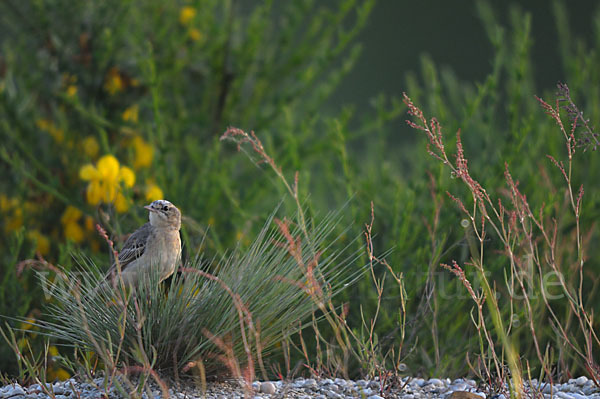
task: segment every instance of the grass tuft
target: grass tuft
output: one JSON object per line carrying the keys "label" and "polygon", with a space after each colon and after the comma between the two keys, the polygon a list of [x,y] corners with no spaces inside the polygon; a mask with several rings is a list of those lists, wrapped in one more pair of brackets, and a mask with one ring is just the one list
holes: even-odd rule
{"label": "grass tuft", "polygon": [[[118,285],[103,284],[97,265],[83,257],[80,261],[86,272],[62,273],[50,286],[50,294],[57,304],[50,307],[50,322],[39,321],[39,326],[45,334],[83,350],[95,352],[109,372],[116,370],[157,370],[175,376],[192,368],[201,368],[204,374],[228,372],[249,382],[254,377],[255,365],[266,375],[264,358],[283,337],[298,331],[318,308],[327,311],[314,300],[316,291],[320,301],[327,302],[346,285],[358,277],[366,269],[355,265],[360,254],[355,250],[358,237],[341,246],[342,250],[333,250],[332,245],[339,245],[340,236],[331,237],[339,219],[339,213],[331,213],[319,223],[311,223],[305,230],[287,220],[276,220],[272,214],[249,249],[243,251],[238,248],[222,258],[209,261],[197,259],[184,265],[168,285],[158,283],[159,275],[151,273],[134,289]],[[294,242],[293,253],[289,241]]]}

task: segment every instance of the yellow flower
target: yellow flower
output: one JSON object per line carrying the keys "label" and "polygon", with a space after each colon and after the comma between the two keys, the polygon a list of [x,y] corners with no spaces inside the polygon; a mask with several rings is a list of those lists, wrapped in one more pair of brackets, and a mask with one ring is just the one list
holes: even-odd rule
{"label": "yellow flower", "polygon": [[107,182],[114,182],[118,181],[119,177],[119,173],[120,167],[119,162],[114,156],[110,155],[105,155],[98,160],[96,167],[100,175],[101,179]]}
{"label": "yellow flower", "polygon": [[130,167],[122,166],[120,170],[120,177],[123,182],[124,182],[125,186],[130,188],[131,187],[135,184],[135,173],[129,168]]}
{"label": "yellow flower", "polygon": [[151,183],[147,185],[146,190],[146,200],[148,201],[152,201],[156,200],[164,198],[163,197],[163,193],[161,189],[155,184]]}
{"label": "yellow flower", "polygon": [[116,184],[110,183],[107,181],[101,183],[103,197],[102,195],[102,201],[105,203],[112,203],[116,199],[116,195],[118,191],[118,187]]}
{"label": "yellow flower", "polygon": [[50,241],[48,237],[47,237],[37,230],[32,230],[27,233],[28,238],[36,242],[36,251],[45,256],[49,253],[50,249]]}
{"label": "yellow flower", "polygon": [[65,370],[62,368],[53,369],[55,368],[49,368],[48,373],[48,379],[51,380],[55,380],[57,379],[61,381],[65,381],[69,379],[71,377],[69,373]]}
{"label": "yellow flower", "polygon": [[69,223],[64,226],[64,235],[66,239],[69,239],[76,243],[83,241],[84,237],[84,233],[82,229],[79,225],[78,223]]}
{"label": "yellow flower", "polygon": [[132,106],[127,108],[122,114],[122,119],[125,121],[130,121],[134,123],[138,122],[139,107],[138,105],[134,105]]}
{"label": "yellow flower", "polygon": [[52,345],[48,347],[48,353],[49,355],[54,357],[59,355],[59,353],[57,347],[53,345]]}
{"label": "yellow flower", "polygon": [[135,154],[134,163],[133,165],[136,170],[141,168],[150,166],[152,164],[153,156],[153,147],[145,141],[139,136],[134,136],[132,143]]}
{"label": "yellow flower", "polygon": [[61,217],[61,223],[66,224],[70,222],[76,222],[81,218],[82,214],[81,210],[70,205],[69,204],[65,210],[62,216]]}
{"label": "yellow flower", "polygon": [[82,212],[78,209],[70,205],[66,209],[61,217],[61,224],[63,225],[64,235],[66,239],[70,239],[76,243],[83,241],[84,237],[84,233],[81,227],[78,222],[82,216]]}
{"label": "yellow flower", "polygon": [[92,180],[89,184],[86,190],[86,196],[88,203],[92,205],[96,205],[100,203],[103,197],[103,190],[102,185],[99,180]]}
{"label": "yellow flower", "polygon": [[26,320],[20,323],[19,328],[19,329],[24,330],[29,330],[35,327],[34,323],[36,322],[36,319],[30,316],[26,319]]}
{"label": "yellow flower", "polygon": [[188,25],[196,15],[196,10],[194,7],[188,6],[184,6],[180,11],[179,18],[179,22],[183,25]]}
{"label": "yellow flower", "polygon": [[188,36],[194,41],[198,41],[202,38],[202,34],[199,29],[194,28],[192,28],[188,30]]}
{"label": "yellow flower", "polygon": [[123,194],[119,192],[116,196],[114,204],[115,204],[115,208],[117,212],[122,213],[126,212],[129,208],[129,203]]}
{"label": "yellow flower", "polygon": [[135,174],[131,168],[124,166],[120,166],[119,162],[113,155],[105,155],[100,158],[95,166],[91,164],[87,164],[81,167],[79,174],[80,178],[85,181],[89,181],[86,193],[88,203],[95,206],[101,202],[108,203],[114,202],[119,213],[128,209],[127,202],[123,196],[121,182],[126,187],[132,187],[135,183]]}
{"label": "yellow flower", "polygon": [[66,90],[66,93],[68,97],[74,97],[77,93],[77,86],[75,85],[69,85]]}
{"label": "yellow flower", "polygon": [[112,95],[123,90],[125,85],[122,78],[120,73],[117,68],[114,67],[109,70],[105,79],[104,89]]}
{"label": "yellow flower", "polygon": [[89,216],[86,216],[85,219],[85,229],[89,231],[90,232],[94,232],[95,228],[95,222],[93,218]]}
{"label": "yellow flower", "polygon": [[87,164],[80,168],[79,174],[81,179],[84,180],[89,181],[99,179],[100,176],[96,168],[91,164]]}
{"label": "yellow flower", "polygon": [[99,151],[99,145],[95,137],[91,136],[88,136],[82,140],[82,145],[84,153],[91,158],[95,158],[97,155]]}

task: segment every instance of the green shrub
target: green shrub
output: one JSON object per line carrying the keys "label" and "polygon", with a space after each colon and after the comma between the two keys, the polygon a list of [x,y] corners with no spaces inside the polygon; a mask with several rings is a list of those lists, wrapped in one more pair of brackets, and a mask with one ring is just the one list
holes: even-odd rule
{"label": "green shrub", "polygon": [[[396,275],[404,275],[406,296],[387,283],[379,309],[373,282],[366,277],[343,293],[338,301],[348,303],[348,324],[360,335],[362,314],[368,319],[380,309],[375,334],[381,354],[398,344],[406,316],[405,344],[401,356],[411,374],[455,376],[466,374],[465,353],[484,355],[471,317],[472,303],[460,283],[438,265],[456,260],[462,265],[470,259],[469,234],[460,224],[464,216],[444,192],[468,199],[469,188],[457,185],[453,175],[425,157],[420,138],[404,129],[398,119],[404,108],[399,99],[375,98],[372,111],[345,107],[336,116],[323,111],[326,99],[359,55],[360,46],[352,43],[365,22],[373,2],[344,1],[329,9],[314,1],[278,3],[268,1],[247,9],[232,1],[198,1],[189,3],[112,1],[74,4],[58,1],[2,3],[0,30],[3,35],[0,86],[1,160],[2,225],[7,235],[19,220],[33,236],[47,237],[52,244],[46,255],[52,262],[69,263],[60,246],[69,239],[99,263],[107,259],[97,252],[105,245],[95,234],[93,224],[100,221],[118,241],[146,216],[137,206],[162,194],[183,210],[185,249],[193,254],[200,246],[209,256],[222,255],[237,242],[246,247],[262,226],[260,222],[285,195],[286,187],[270,183],[272,172],[260,173],[251,162],[234,155],[235,148],[218,141],[223,131],[231,125],[256,132],[289,181],[298,170],[299,198],[306,198],[307,216],[318,214],[352,200],[343,216],[361,225],[370,220],[370,201],[374,201],[375,215],[373,245],[381,251],[392,250],[386,258]],[[558,189],[562,178],[546,155],[560,159],[565,152],[564,141],[533,96],[551,98],[555,81],[536,88],[530,15],[517,7],[511,8],[508,24],[500,23],[489,2],[475,3],[494,52],[489,75],[480,82],[464,82],[448,69],[439,69],[429,57],[422,56],[422,71],[406,76],[406,91],[427,115],[435,115],[448,133],[459,129],[472,174],[498,198],[505,192],[505,161],[531,204],[545,204],[544,217],[559,217],[560,236],[566,239],[574,234],[575,221],[564,213],[564,192]],[[589,42],[571,37],[565,3],[553,2],[557,26],[560,61],[573,98],[591,121],[600,121],[600,82],[598,33]],[[600,198],[594,188],[599,177],[598,156],[589,150],[574,159],[573,183],[587,187],[581,211],[589,243],[598,238],[591,222],[597,219]],[[510,320],[517,351],[535,371],[540,369],[522,301],[499,309],[504,320]],[[486,244],[486,268],[501,297],[509,295],[504,283],[507,258],[493,255],[503,247],[491,233]],[[591,310],[597,311],[598,248],[591,245],[588,250],[582,289]],[[533,307],[541,348],[558,340],[539,296]],[[566,355],[564,348],[555,348],[551,358],[560,372],[586,373],[581,362]],[[557,302],[557,313],[569,320],[570,310],[567,302]],[[573,256],[573,248],[566,245],[560,250],[565,259]],[[286,200],[283,212],[295,212],[297,204]],[[467,277],[477,283],[476,270],[466,268]],[[378,265],[374,276],[381,279],[386,269]],[[2,250],[1,267],[11,266]],[[455,152],[455,142],[448,142],[446,151]],[[359,234],[359,226],[346,234]],[[324,339],[334,341],[332,331]]]}

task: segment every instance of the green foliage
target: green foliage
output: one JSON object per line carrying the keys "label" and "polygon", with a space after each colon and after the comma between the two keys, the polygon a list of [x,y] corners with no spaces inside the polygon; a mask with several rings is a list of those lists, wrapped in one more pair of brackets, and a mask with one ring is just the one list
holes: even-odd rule
{"label": "green foliage", "polygon": [[[26,256],[23,252],[24,234],[21,230],[13,236],[9,244],[10,252],[6,258],[8,262],[6,270],[0,281],[0,314],[16,317],[25,317],[32,308],[32,304],[35,300],[39,301],[42,298],[36,298],[33,294],[24,295],[24,292],[36,292],[35,287],[35,281],[29,272],[24,276],[18,276],[18,262],[21,257]],[[12,352],[8,346],[2,345],[0,348],[0,369],[4,372],[13,374],[17,371]],[[14,323],[10,323],[15,327]]]}
{"label": "green foliage", "polygon": [[[498,21],[489,3],[478,2],[478,9],[495,52],[490,74],[480,83],[461,82],[449,71],[438,71],[432,61],[424,57],[421,78],[410,75],[406,92],[428,117],[435,116],[440,122],[446,135],[446,150],[450,155],[456,151],[455,140],[449,139],[459,128],[471,175],[495,198],[510,204],[510,188],[504,177],[506,163],[521,192],[526,195],[534,215],[542,215],[549,225],[556,221],[561,270],[573,293],[577,291],[579,279],[576,263],[578,255],[573,239],[576,227],[565,189],[565,180],[560,170],[548,159],[547,154],[567,164],[566,140],[553,119],[548,117],[533,96],[537,95],[554,105],[555,82],[549,82],[547,88],[536,88],[531,47],[530,16],[515,6],[510,11],[510,25],[505,26]],[[424,291],[409,292],[409,296],[418,300],[412,306],[428,303],[431,321],[423,320],[424,330],[419,336],[419,348],[424,348],[423,365],[443,375],[464,366],[464,352],[478,353],[476,333],[470,319],[469,297],[459,281],[450,281],[448,274],[437,267],[438,260],[434,250],[422,253],[421,261],[412,261],[411,265],[430,264],[429,273],[436,276]],[[510,265],[499,237],[487,227],[484,265],[502,300],[500,304],[505,326],[509,326],[519,355],[534,367],[536,377],[540,371],[524,300],[510,292],[504,279],[511,281]],[[447,191],[463,200],[468,210],[474,206],[469,189],[445,169],[433,169],[436,182],[435,195],[442,203],[437,237],[433,238],[432,249],[441,244],[443,251],[441,261],[448,264],[453,259],[463,265],[468,278],[479,288],[480,281],[474,267],[464,266],[473,255],[467,245],[469,233],[460,224],[465,216],[449,198],[442,194]],[[558,39],[569,49],[563,81],[567,82],[576,103],[591,121],[599,121],[600,114],[595,106],[600,98],[594,87],[600,82],[600,74],[591,61],[596,59],[599,45],[597,37],[589,44],[577,39],[567,45],[568,36],[561,34]],[[571,357],[563,346],[564,342],[548,322],[549,315],[537,286],[536,265],[529,263],[528,269],[522,272],[530,278],[529,285],[535,326],[542,350],[550,344],[549,360],[562,372],[567,370],[574,375],[586,372],[582,363]],[[599,175],[599,159],[595,154],[580,147],[573,159],[572,185],[575,192],[581,184],[586,189],[581,210],[583,235],[593,240],[598,234],[592,222],[598,217],[598,197],[596,188]],[[594,299],[599,254],[597,246],[583,245],[586,258],[583,281],[585,303],[588,311],[598,312],[598,301]],[[565,323],[572,315],[565,296],[550,302]],[[405,247],[395,251],[391,264],[407,261],[403,255],[415,254],[414,247]],[[407,287],[424,287],[423,282],[407,273]],[[419,206],[426,211],[412,211],[417,215],[435,215],[423,200]],[[563,33],[568,31],[561,14],[557,12],[558,31]],[[521,261],[527,263],[527,246],[517,251]],[[573,327],[570,331],[578,342],[583,342],[582,333]],[[581,139],[584,128],[575,130],[576,139]],[[564,124],[569,127],[567,112],[563,109]],[[419,295],[425,298],[428,292],[434,292],[432,297],[419,301]],[[547,249],[540,247],[540,256],[548,256]],[[411,226],[413,233],[418,220],[413,217]],[[430,216],[427,223],[433,225],[434,217]],[[555,9],[562,10],[557,1]],[[431,164],[426,169],[437,168]]]}
{"label": "green foliage", "polygon": [[[68,251],[83,250],[98,264],[108,264],[104,243],[97,235],[93,226],[100,222],[118,242],[147,216],[140,206],[161,196],[172,200],[184,212],[184,248],[190,255],[202,247],[208,256],[222,256],[239,241],[246,247],[257,233],[264,218],[283,197],[277,186],[264,184],[264,177],[217,140],[230,123],[260,130],[271,146],[279,148],[291,138],[290,152],[281,158],[284,165],[304,170],[305,155],[312,152],[311,160],[319,157],[315,149],[327,142],[314,128],[319,120],[314,115],[359,56],[360,46],[352,41],[365,23],[374,1],[343,0],[329,8],[312,1],[277,4],[268,1],[252,6],[229,1],[162,2],[113,1],[72,5],[69,1],[18,2],[10,1],[0,3],[0,133],[2,138],[0,146],[0,227],[7,238],[25,225],[27,245],[35,247],[49,262],[71,268]],[[0,239],[0,265],[4,271],[14,267],[6,249],[10,241]],[[30,287],[31,308],[41,308],[41,289]],[[13,309],[5,311],[7,316],[22,316]],[[19,260],[33,257],[21,254]]]}
{"label": "green foliage", "polygon": [[[374,247],[382,251],[394,249],[386,258],[396,274],[404,274],[406,290],[406,342],[402,353],[410,374],[456,376],[468,373],[464,355],[482,352],[471,318],[472,302],[459,281],[438,266],[454,259],[462,265],[469,260],[468,233],[460,224],[464,216],[445,192],[467,200],[470,194],[445,168],[427,157],[422,138],[401,126],[403,107],[398,99],[377,97],[368,111],[345,105],[337,115],[324,112],[326,100],[361,53],[354,39],[365,23],[374,2],[340,1],[329,9],[317,1],[262,2],[254,6],[232,1],[202,0],[188,3],[145,1],[70,2],[57,0],[38,2],[3,1],[0,5],[2,48],[0,62],[0,179],[2,226],[7,236],[21,224],[52,242],[46,255],[51,262],[68,263],[64,242],[107,264],[92,225],[100,221],[117,241],[146,217],[140,207],[160,191],[183,211],[185,248],[191,255],[200,247],[208,256],[222,256],[239,241],[244,249],[262,228],[261,222],[286,192],[269,171],[263,173],[218,138],[229,125],[255,131],[290,182],[298,170],[300,198],[304,198],[310,216],[337,207],[354,197],[343,216],[361,225],[369,220],[370,200],[375,204]],[[464,81],[423,54],[420,72],[406,75],[406,91],[428,116],[437,116],[448,138],[459,129],[471,173],[495,198],[506,198],[505,161],[535,212],[557,220],[558,234],[564,244],[575,234],[573,215],[565,211],[563,177],[545,155],[561,160],[567,156],[563,137],[532,96],[537,95],[550,102],[556,81],[535,87],[536,65],[532,56],[532,16],[515,6],[504,24],[485,0],[475,4],[494,53],[488,75],[480,82]],[[600,121],[600,45],[598,32],[587,41],[572,36],[567,21],[568,5],[554,1],[561,64],[573,98],[591,121]],[[599,159],[594,152],[578,151],[573,163],[573,186],[586,188],[581,211],[586,244],[599,239],[592,223],[599,218],[600,198],[595,188],[600,177]],[[559,370],[577,374],[586,373],[581,362],[565,354],[538,292],[533,292],[534,321],[542,347],[553,346],[550,356]],[[385,285],[376,332],[381,353],[398,344],[403,299],[394,284]],[[501,315],[512,324],[511,334],[520,355],[539,371],[523,301],[499,302]],[[377,291],[366,277],[340,295],[339,302],[349,303],[348,324],[358,331],[363,314],[371,318],[377,308]],[[510,277],[499,239],[489,232],[484,265],[501,298],[510,297],[504,281]],[[100,192],[100,201],[90,201],[100,179],[82,180],[80,170],[89,163],[101,172],[100,158],[111,153],[118,161],[116,180],[108,185],[125,200]],[[583,286],[587,305],[597,313],[598,246],[587,245]],[[566,259],[573,259],[573,247],[560,246],[568,282],[577,282],[577,272]],[[132,168],[136,182],[129,187],[122,177],[122,165]],[[558,314],[569,320],[569,302],[553,301]],[[467,276],[478,290],[477,271],[465,266]],[[3,249],[0,262],[3,268],[14,265]],[[296,203],[285,201],[284,213],[296,211]],[[447,153],[455,152],[455,142],[446,140]],[[384,275],[386,269],[377,265],[376,278]],[[33,245],[33,236],[26,235],[27,245]],[[359,235],[360,226],[346,234]]]}

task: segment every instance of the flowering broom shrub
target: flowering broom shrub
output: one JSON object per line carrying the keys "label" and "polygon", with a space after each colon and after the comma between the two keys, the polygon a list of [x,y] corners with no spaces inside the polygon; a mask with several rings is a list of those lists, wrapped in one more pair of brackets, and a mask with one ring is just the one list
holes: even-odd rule
{"label": "flowering broom shrub", "polygon": [[[224,156],[218,136],[230,122],[269,129],[282,123],[293,109],[298,120],[318,109],[357,58],[360,49],[352,40],[364,26],[374,1],[341,1],[330,8],[294,2],[277,8],[270,1],[247,8],[218,0],[167,3],[151,0],[133,3],[111,0],[106,2],[73,4],[63,0],[43,2],[5,2],[0,5],[1,54],[0,59],[0,113],[2,141],[0,148],[0,231],[0,267],[10,272],[2,285],[20,287],[26,296],[7,288],[2,314],[38,316],[44,299],[32,276],[31,268],[43,268],[52,274],[46,263],[59,264],[68,272],[74,266],[70,252],[82,249],[97,265],[108,264],[104,242],[95,231],[96,222],[102,224],[119,246],[128,232],[148,218],[141,206],[161,197],[171,200],[183,211],[185,248],[193,253],[201,247],[219,257],[238,241],[247,247],[261,226],[255,222],[266,216],[282,197],[276,188],[256,192],[263,184],[256,178],[247,180],[253,184],[240,191],[238,159]],[[16,370],[5,345],[1,344],[0,369]],[[346,30],[330,29],[351,20]],[[208,226],[219,226],[219,236]],[[18,262],[36,257],[37,262]],[[24,348],[33,335],[24,338]],[[290,132],[300,123],[290,124]]]}

